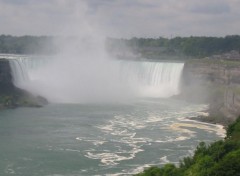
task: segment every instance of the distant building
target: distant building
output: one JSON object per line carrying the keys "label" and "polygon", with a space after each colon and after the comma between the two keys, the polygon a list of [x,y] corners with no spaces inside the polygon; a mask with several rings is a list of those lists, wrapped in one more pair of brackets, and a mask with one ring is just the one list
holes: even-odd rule
{"label": "distant building", "polygon": [[208,59],[214,59],[229,60],[240,60],[240,55],[239,51],[233,50],[231,51],[230,52],[219,55],[215,55],[205,58]]}

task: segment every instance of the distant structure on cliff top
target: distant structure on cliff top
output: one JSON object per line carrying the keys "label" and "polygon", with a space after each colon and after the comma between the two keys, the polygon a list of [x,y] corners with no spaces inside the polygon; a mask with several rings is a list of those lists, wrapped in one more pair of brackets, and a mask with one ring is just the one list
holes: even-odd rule
{"label": "distant structure on cliff top", "polygon": [[207,59],[216,59],[227,60],[231,60],[235,61],[233,60],[239,60],[240,62],[240,52],[235,50],[234,50],[230,51],[230,52],[218,55],[214,55],[209,57],[204,58]]}

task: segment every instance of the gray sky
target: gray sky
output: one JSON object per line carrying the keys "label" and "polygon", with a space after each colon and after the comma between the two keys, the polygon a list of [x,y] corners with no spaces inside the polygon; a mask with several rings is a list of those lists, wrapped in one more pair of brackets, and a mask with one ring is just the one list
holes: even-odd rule
{"label": "gray sky", "polygon": [[116,37],[153,37],[188,36],[192,35],[197,36],[222,36],[236,34],[240,34],[240,0],[0,0],[0,34],[23,35],[63,35],[94,33],[107,36]]}

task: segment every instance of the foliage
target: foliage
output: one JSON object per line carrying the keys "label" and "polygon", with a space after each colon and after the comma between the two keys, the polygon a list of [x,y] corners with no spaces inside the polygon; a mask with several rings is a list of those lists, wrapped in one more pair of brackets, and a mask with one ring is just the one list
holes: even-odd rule
{"label": "foliage", "polygon": [[[177,58],[173,56],[177,56],[181,58],[181,56],[186,59],[186,56],[193,57],[203,57],[228,52],[232,50],[240,51],[240,36],[236,35],[230,35],[232,36],[220,37],[177,37],[169,39],[161,37],[157,38],[136,38],[136,37],[129,39],[118,39],[108,38],[106,42],[106,46],[109,52],[120,52],[124,53],[130,50],[136,54],[140,54],[144,57],[148,58],[152,58],[161,56],[161,58],[168,58],[173,55],[172,59]],[[19,37],[8,35],[0,35],[0,53],[30,54],[54,54],[58,52],[59,48],[54,41],[57,41],[61,40],[61,37],[42,36],[19,36]],[[71,42],[75,37],[70,37],[65,41]]]}
{"label": "foliage", "polygon": [[240,149],[237,150],[229,153],[220,161],[220,162],[215,165],[211,174],[213,175],[220,176],[239,176],[240,174]]}
{"label": "foliage", "polygon": [[232,50],[240,51],[240,36],[236,35],[230,35],[232,36],[220,37],[177,37],[170,39],[159,37],[161,38],[143,38],[121,39],[108,39],[108,47],[110,51],[118,50],[124,45],[127,47],[133,49],[131,50],[137,53],[141,53],[142,56],[146,56],[147,58],[155,56],[173,55],[177,55],[179,56],[184,55],[186,60],[186,56],[200,58],[216,54],[220,54],[228,52]]}
{"label": "foliage", "polygon": [[51,54],[55,52],[56,48],[54,45],[53,41],[54,37],[44,36],[38,36],[40,37],[34,36],[22,36],[18,37],[7,35],[1,35],[0,38],[0,53],[22,54]]}
{"label": "foliage", "polygon": [[138,176],[240,176],[240,142],[239,138],[240,134],[240,116],[233,124],[229,125],[227,130],[227,134],[226,139],[215,142],[208,146],[203,142],[198,145],[196,151],[192,157],[187,157],[180,161],[179,167],[177,167],[172,164],[167,164],[161,168],[156,167],[152,167],[137,175]]}
{"label": "foliage", "polygon": [[175,165],[171,164],[166,164],[163,168],[153,167],[150,168],[146,170],[142,173],[135,175],[138,176],[180,176],[178,169],[179,171],[178,167],[177,169]]}
{"label": "foliage", "polygon": [[240,140],[240,118],[238,118],[235,123],[232,124],[228,126],[227,131],[227,138],[229,139]]}

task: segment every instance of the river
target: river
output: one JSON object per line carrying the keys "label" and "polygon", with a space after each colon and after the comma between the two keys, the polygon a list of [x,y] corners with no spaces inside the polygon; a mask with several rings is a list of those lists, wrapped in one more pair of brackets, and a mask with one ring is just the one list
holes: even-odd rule
{"label": "river", "polygon": [[119,175],[129,175],[140,172],[145,168],[153,165],[160,166],[166,163],[171,162],[177,164],[179,160],[186,156],[192,155],[194,150],[199,142],[202,141],[209,143],[224,137],[224,131],[222,126],[210,124],[189,120],[188,117],[196,116],[203,112],[207,107],[206,105],[196,105],[169,98],[140,98],[135,101],[127,103],[95,104],[50,104],[41,108],[20,108],[0,111],[0,171],[1,175],[32,176],[66,176]]}

